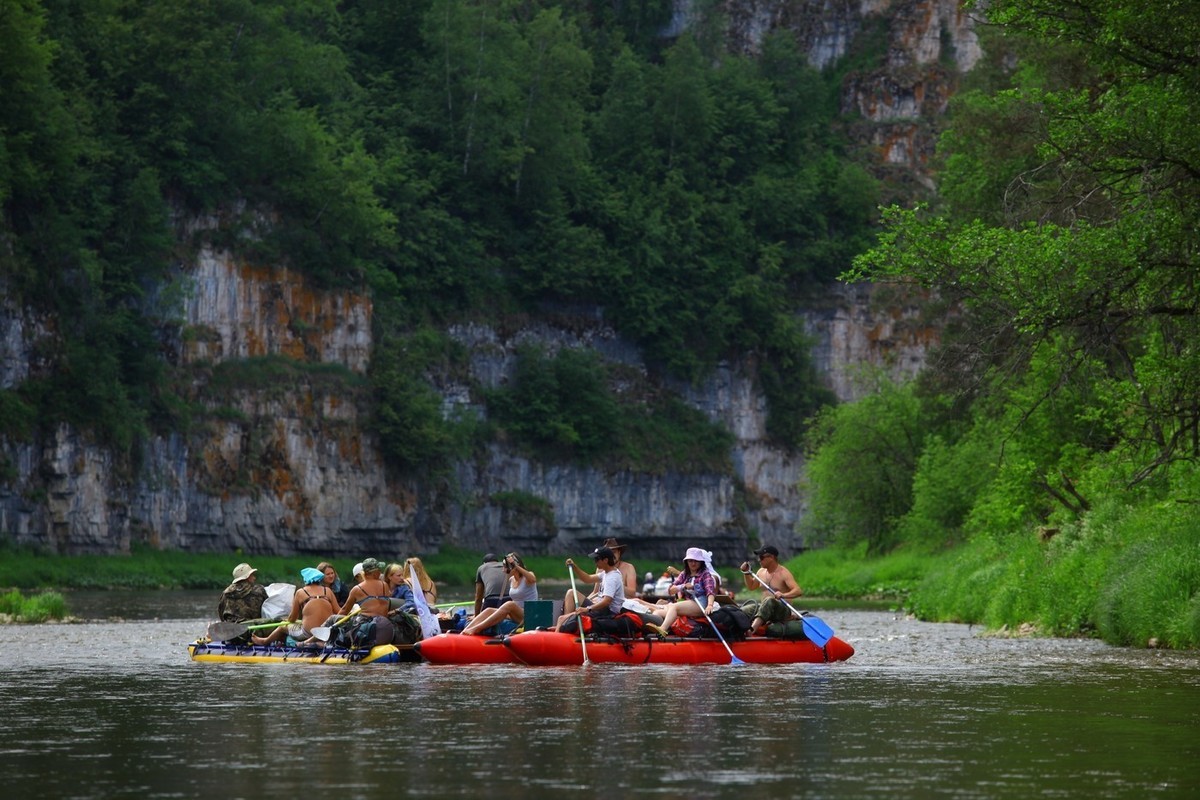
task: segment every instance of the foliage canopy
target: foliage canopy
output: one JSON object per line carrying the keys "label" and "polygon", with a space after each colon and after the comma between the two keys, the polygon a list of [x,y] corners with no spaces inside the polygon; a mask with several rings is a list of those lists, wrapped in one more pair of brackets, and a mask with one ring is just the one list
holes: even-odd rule
{"label": "foliage canopy", "polygon": [[[837,88],[830,77],[810,70],[787,36],[766,41],[761,60],[729,54],[703,28],[671,40],[659,35],[673,11],[668,0],[615,5],[505,0],[220,0],[183,4],[169,0],[13,0],[0,20],[0,236],[0,276],[16,295],[64,320],[63,344],[20,392],[48,424],[68,417],[128,451],[146,431],[178,424],[177,388],[157,350],[170,315],[149,295],[204,240],[258,260],[287,263],[326,283],[370,285],[378,312],[377,422],[396,463],[407,466],[425,446],[440,454],[452,445],[435,429],[428,374],[403,374],[405,342],[425,326],[467,316],[497,316],[566,302],[594,304],[641,348],[657,372],[694,380],[734,353],[751,354],[763,363],[775,437],[795,445],[806,417],[828,398],[816,385],[793,310],[805,290],[830,278],[868,244],[877,191],[865,171],[842,158],[830,132]],[[198,217],[219,219],[220,228],[192,238],[186,223]],[[416,434],[416,449],[398,441],[405,428]]]}

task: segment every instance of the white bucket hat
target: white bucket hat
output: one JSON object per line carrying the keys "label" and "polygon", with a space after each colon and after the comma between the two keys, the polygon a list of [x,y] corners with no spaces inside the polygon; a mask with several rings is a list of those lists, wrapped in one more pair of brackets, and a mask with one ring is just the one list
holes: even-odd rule
{"label": "white bucket hat", "polygon": [[252,568],[248,563],[241,563],[234,568],[233,573],[233,582],[235,583],[243,581],[249,578],[253,574],[257,572],[256,568]]}

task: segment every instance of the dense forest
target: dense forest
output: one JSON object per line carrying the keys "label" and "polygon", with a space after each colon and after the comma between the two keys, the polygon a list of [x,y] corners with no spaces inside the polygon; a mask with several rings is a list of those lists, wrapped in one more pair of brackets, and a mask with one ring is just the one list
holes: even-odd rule
{"label": "dense forest", "polygon": [[[839,73],[810,70],[790,36],[773,36],[758,59],[729,54],[703,23],[677,39],[660,36],[673,7],[667,0],[618,4],[457,0],[204,0],[6,0],[0,22],[0,205],[0,277],[12,297],[50,312],[62,325],[59,349],[43,353],[28,381],[0,394],[0,434],[18,438],[65,420],[134,458],[146,433],[185,429],[204,409],[159,353],[163,330],[172,328],[172,270],[198,242],[181,233],[192,218],[218,218],[220,245],[265,263],[285,263],[328,285],[368,287],[375,305],[372,423],[394,468],[428,471],[496,432],[444,419],[427,372],[460,356],[440,332],[448,320],[517,314],[556,305],[591,304],[641,348],[654,371],[695,380],[732,353],[756,356],[770,407],[770,432],[782,445],[799,445],[806,417],[830,398],[813,376],[795,307],[808,290],[832,280],[869,242],[880,194],[866,171],[846,157],[837,128]],[[701,416],[664,399],[612,397],[606,366],[597,359],[529,353],[519,396],[488,396],[489,419],[545,457],[631,463],[640,468],[721,463],[727,440]],[[640,413],[618,413],[632,401]]]}
{"label": "dense forest", "polygon": [[1193,3],[1079,2],[1072,0],[996,0],[987,4],[988,25],[982,31],[987,58],[955,100],[949,131],[941,141],[940,201],[912,209],[889,208],[878,246],[858,258],[846,278],[919,284],[961,312],[923,379],[907,386],[881,384],[869,399],[823,412],[810,437],[811,535],[877,553],[900,549],[953,550],[911,600],[922,615],[1014,626],[1030,622],[1051,633],[1094,632],[1119,643],[1200,645],[1200,132],[1195,123],[1200,105],[1200,7]]}

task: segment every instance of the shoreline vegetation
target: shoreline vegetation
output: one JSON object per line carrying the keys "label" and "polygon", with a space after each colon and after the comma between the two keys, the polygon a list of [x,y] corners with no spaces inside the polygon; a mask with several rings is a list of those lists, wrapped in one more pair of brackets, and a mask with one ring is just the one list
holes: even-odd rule
{"label": "shoreline vegetation", "polygon": [[[801,607],[828,608],[844,604],[871,603],[901,611],[927,621],[981,624],[991,635],[1091,637],[1121,646],[1196,648],[1196,609],[1175,607],[1188,596],[1173,592],[1163,573],[1132,570],[1118,577],[1078,568],[1065,546],[1032,538],[1026,549],[1000,554],[976,542],[939,553],[900,551],[869,557],[864,549],[830,548],[809,551],[784,561],[804,590]],[[0,593],[0,621],[37,622],[63,618],[67,612],[62,590],[210,590],[218,594],[230,582],[232,567],[245,560],[258,569],[261,583],[298,582],[299,569],[327,559],[348,580],[354,560],[321,555],[251,556],[241,553],[189,553],[136,547],[130,555],[62,556],[15,548],[0,548]],[[432,577],[443,586],[471,586],[483,553],[446,548],[438,554],[420,555]],[[526,556],[526,561],[545,586],[566,585],[562,556]],[[715,566],[737,590],[739,601],[756,593],[745,589],[733,563]],[[630,557],[640,573],[660,575],[667,563]],[[390,554],[385,560],[402,561],[408,554]]]}

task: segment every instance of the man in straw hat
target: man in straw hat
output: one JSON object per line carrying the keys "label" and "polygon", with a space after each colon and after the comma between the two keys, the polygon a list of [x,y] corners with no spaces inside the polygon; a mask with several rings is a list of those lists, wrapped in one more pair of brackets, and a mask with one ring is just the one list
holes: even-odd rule
{"label": "man in straw hat", "polygon": [[233,581],[222,593],[218,606],[218,618],[224,622],[243,622],[260,619],[262,612],[262,607],[268,596],[266,589],[258,584],[256,576],[257,570],[247,563],[240,563],[233,569]]}

